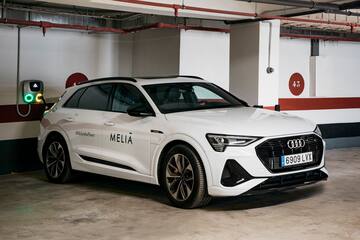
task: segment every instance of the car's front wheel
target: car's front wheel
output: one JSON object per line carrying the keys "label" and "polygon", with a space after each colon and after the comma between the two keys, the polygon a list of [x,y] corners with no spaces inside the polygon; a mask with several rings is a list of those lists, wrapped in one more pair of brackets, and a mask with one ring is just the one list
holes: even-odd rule
{"label": "car's front wheel", "polygon": [[55,135],[48,138],[44,147],[43,162],[45,172],[48,179],[52,182],[59,183],[63,183],[67,182],[71,179],[72,175],[72,171],[70,161],[68,149],[65,140],[59,136]]}
{"label": "car's front wheel", "polygon": [[204,169],[200,159],[196,153],[189,147],[185,145],[176,145],[169,150],[165,155],[161,165],[161,173],[160,177],[161,184],[170,200],[175,206],[183,208],[194,208],[206,205],[211,199],[207,192],[207,188],[206,177]]}

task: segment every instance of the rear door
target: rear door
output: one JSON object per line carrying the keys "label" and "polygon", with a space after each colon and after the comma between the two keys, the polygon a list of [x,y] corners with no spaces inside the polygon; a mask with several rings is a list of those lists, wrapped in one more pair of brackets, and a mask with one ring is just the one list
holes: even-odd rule
{"label": "rear door", "polygon": [[107,83],[89,86],[79,90],[65,103],[62,109],[64,114],[64,118],[61,125],[66,132],[70,140],[71,146],[76,155],[82,158],[75,158],[72,160],[79,161],[86,159],[97,158],[102,156],[102,149],[104,140],[103,127],[104,129],[103,121],[105,113],[109,109],[110,97],[114,84]]}

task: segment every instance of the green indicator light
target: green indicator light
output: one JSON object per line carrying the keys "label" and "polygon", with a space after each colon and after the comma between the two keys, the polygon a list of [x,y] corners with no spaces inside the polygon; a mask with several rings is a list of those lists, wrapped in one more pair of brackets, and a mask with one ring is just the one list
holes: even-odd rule
{"label": "green indicator light", "polygon": [[34,100],[34,96],[31,94],[29,93],[24,96],[24,101],[27,103],[32,103]]}

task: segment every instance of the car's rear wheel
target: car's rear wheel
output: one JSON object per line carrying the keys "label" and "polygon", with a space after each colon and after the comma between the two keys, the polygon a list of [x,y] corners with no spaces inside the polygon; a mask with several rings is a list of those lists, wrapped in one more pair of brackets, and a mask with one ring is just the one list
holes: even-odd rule
{"label": "car's rear wheel", "polygon": [[200,159],[196,153],[189,147],[185,145],[176,145],[169,150],[165,155],[161,165],[161,174],[160,176],[161,184],[170,200],[175,206],[183,208],[194,208],[206,205],[211,199],[207,192],[206,175]]}
{"label": "car's rear wheel", "polygon": [[58,183],[63,183],[67,182],[71,179],[72,175],[72,171],[70,161],[68,149],[65,141],[61,136],[53,135],[48,138],[44,147],[43,163],[45,172],[47,177],[51,182]]}

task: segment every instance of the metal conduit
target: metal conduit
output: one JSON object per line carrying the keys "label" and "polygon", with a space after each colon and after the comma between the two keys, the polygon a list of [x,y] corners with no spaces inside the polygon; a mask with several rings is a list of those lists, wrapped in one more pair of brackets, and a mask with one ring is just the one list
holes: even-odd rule
{"label": "metal conduit", "polygon": [[360,1],[355,1],[347,3],[342,4],[326,3],[317,2],[313,1],[295,0],[242,0],[238,0],[240,1],[258,3],[271,4],[278,5],[295,7],[304,8],[308,8],[312,10],[318,10],[321,12],[325,12],[349,16],[360,16],[360,13],[353,12],[349,11],[345,11],[353,8],[359,8],[360,6]]}
{"label": "metal conduit", "polygon": [[313,1],[295,0],[247,0],[241,0],[239,1],[249,2],[260,3],[271,4],[287,6],[298,7],[313,9],[328,10],[340,10],[340,8],[338,4],[330,3],[322,3]]}

